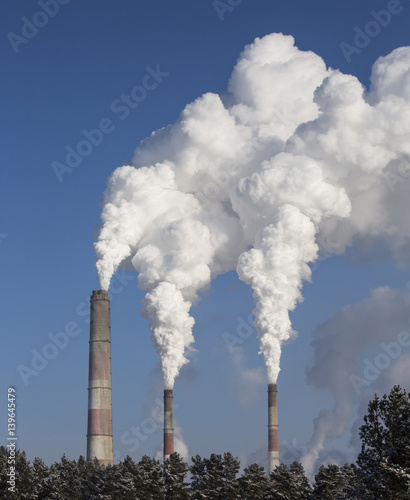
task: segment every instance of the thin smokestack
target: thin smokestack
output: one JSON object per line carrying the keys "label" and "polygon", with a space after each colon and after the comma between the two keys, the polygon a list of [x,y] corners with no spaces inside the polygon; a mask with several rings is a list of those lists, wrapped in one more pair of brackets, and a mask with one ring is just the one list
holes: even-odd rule
{"label": "thin smokestack", "polygon": [[164,392],[164,462],[174,451],[174,438],[173,415],[173,390],[169,390],[165,389]]}
{"label": "thin smokestack", "polygon": [[277,396],[277,384],[272,383],[268,385],[268,439],[269,461],[269,473],[276,467],[280,465],[279,458],[279,448],[278,425]]}
{"label": "thin smokestack", "polygon": [[89,385],[88,390],[88,418],[87,441],[87,460],[97,459],[104,465],[113,464],[112,410],[110,332],[110,297],[105,290],[93,291],[90,301],[91,312],[90,317]]}

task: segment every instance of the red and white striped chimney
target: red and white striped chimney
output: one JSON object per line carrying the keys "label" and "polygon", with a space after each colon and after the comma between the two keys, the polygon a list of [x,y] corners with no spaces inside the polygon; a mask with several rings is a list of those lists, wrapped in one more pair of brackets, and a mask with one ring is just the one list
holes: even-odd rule
{"label": "red and white striped chimney", "polygon": [[272,383],[268,385],[268,442],[269,464],[269,473],[276,467],[280,465],[279,458],[279,448],[278,425],[277,396],[277,384]]}
{"label": "red and white striped chimney", "polygon": [[173,390],[165,389],[164,392],[164,456],[164,463],[174,451],[174,439],[173,416]]}
{"label": "red and white striped chimney", "polygon": [[89,366],[88,407],[87,452],[87,460],[98,459],[104,466],[113,464],[112,405],[111,384],[111,361],[110,338],[110,298],[106,290],[93,291],[90,301],[91,312],[90,321]]}

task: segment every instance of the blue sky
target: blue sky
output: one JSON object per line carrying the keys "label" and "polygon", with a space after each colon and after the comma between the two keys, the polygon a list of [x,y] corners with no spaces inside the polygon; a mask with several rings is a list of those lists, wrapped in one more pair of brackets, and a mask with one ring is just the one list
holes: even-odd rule
{"label": "blue sky", "polygon": [[[99,204],[109,173],[129,160],[139,142],[154,131],[173,122],[187,103],[207,92],[223,92],[239,54],[254,38],[275,32],[294,35],[297,47],[318,53],[328,66],[356,76],[367,87],[373,62],[400,46],[409,45],[410,2],[404,0],[363,2],[322,0],[283,2],[267,0],[234,2],[223,14],[212,0],[163,2],[157,1],[67,1],[52,18],[38,16],[42,2],[5,0],[0,7],[1,56],[3,63],[1,106],[2,113],[1,198],[3,205],[0,227],[2,322],[1,390],[5,400],[0,422],[4,441],[6,436],[5,397],[7,386],[16,387],[19,444],[31,460],[37,455],[49,463],[62,457],[76,458],[86,450],[88,347],[87,301],[93,289],[98,289],[93,243],[100,210]],[[249,337],[242,339],[237,334],[238,325],[246,322],[254,306],[250,289],[232,272],[218,278],[198,305],[193,308],[195,348],[190,364],[184,367],[175,385],[175,416],[191,455],[230,451],[245,461],[251,456],[258,459],[263,455],[267,434],[266,383],[244,385],[236,362],[225,341],[225,332],[239,337],[243,356],[241,367],[264,377],[264,368],[253,327],[249,326]],[[312,332],[333,313],[366,298],[372,289],[385,285],[402,291],[410,279],[409,269],[399,268],[387,252],[359,261],[353,250],[345,256],[324,258],[314,267],[312,283],[304,285],[304,300],[291,315],[299,337],[284,347],[279,384],[280,440],[285,455],[297,457],[312,436],[313,421],[320,409],[333,407],[331,394],[306,383],[305,370],[313,358]],[[144,454],[153,456],[162,445],[161,425],[151,415],[163,393],[159,360],[150,340],[147,322],[139,316],[143,294],[137,287],[135,274],[119,272],[111,285],[114,448],[118,458],[129,454],[137,460]],[[51,163],[65,161],[67,146],[74,147],[84,138],[83,130],[95,129],[104,118],[110,120],[110,131],[77,166],[58,180]],[[31,367],[34,349],[39,352],[72,321],[80,331],[38,373],[23,380],[17,366]],[[148,67],[169,74],[123,119],[112,109],[113,102],[142,82]],[[391,9],[391,20],[364,46],[346,58],[339,44],[354,44],[355,28],[364,29],[374,18],[371,10]],[[26,19],[34,19],[48,21],[24,43],[10,42],[10,32],[20,36]],[[138,443],[129,439],[133,425],[146,429]],[[340,452],[346,451],[348,436],[329,445]]]}

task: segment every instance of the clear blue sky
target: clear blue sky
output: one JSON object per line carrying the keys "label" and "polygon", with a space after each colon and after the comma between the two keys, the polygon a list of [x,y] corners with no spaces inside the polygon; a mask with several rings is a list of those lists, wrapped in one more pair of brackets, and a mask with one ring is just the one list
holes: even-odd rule
{"label": "clear blue sky", "polygon": [[[212,0],[189,1],[67,1],[51,19],[39,14],[41,2],[4,0],[0,7],[2,86],[0,101],[2,118],[0,255],[1,261],[1,332],[2,338],[0,428],[3,443],[6,436],[6,387],[16,387],[19,447],[32,459],[38,455],[50,464],[64,453],[74,459],[86,451],[88,352],[87,302],[92,290],[98,288],[93,247],[95,225],[99,224],[99,202],[111,170],[129,161],[137,144],[155,130],[173,122],[186,104],[206,92],[223,92],[239,53],[256,38],[274,32],[294,35],[298,48],[318,53],[330,67],[355,75],[367,86],[373,61],[400,46],[409,45],[410,2],[396,0],[390,22],[348,61],[340,48],[340,42],[354,44],[355,26],[363,29],[373,18],[370,10],[387,9],[388,1],[359,2],[355,1],[295,0],[291,2],[243,0],[219,16]],[[236,334],[239,317],[246,321],[253,308],[251,292],[232,272],[217,279],[206,297],[193,309],[196,352],[175,384],[175,416],[191,455],[230,451],[245,461],[248,456],[267,446],[267,403],[265,383],[255,385],[252,391],[245,387],[223,337],[225,332]],[[318,410],[333,406],[330,394],[305,383],[305,369],[313,359],[312,332],[334,312],[365,298],[371,289],[384,285],[402,290],[410,279],[409,269],[399,269],[388,255],[359,264],[352,258],[331,258],[319,262],[313,274],[313,282],[304,287],[304,301],[291,316],[299,337],[284,348],[279,385],[280,443],[303,448],[310,439]],[[159,359],[150,340],[147,322],[140,317],[141,292],[137,288],[135,275],[127,274],[128,281],[121,275],[112,282],[112,367],[114,446],[118,457],[129,454],[138,461],[143,454],[153,455],[162,445],[161,422],[157,431],[146,421],[162,394]],[[111,131],[60,183],[50,164],[64,161],[67,146],[75,147],[84,137],[81,131],[95,129],[103,118],[111,120]],[[122,120],[112,109],[113,102],[143,80],[147,69],[158,67],[170,75]],[[34,350],[41,351],[69,322],[76,322],[80,331],[36,376],[30,375],[24,382],[17,369],[18,365],[31,366]],[[254,332],[243,342],[245,367],[265,373]],[[23,41],[8,34],[22,35],[25,17],[30,21],[46,24]],[[132,427],[145,425],[144,439],[136,446],[123,437]],[[345,440],[333,442],[334,448],[344,450]]]}

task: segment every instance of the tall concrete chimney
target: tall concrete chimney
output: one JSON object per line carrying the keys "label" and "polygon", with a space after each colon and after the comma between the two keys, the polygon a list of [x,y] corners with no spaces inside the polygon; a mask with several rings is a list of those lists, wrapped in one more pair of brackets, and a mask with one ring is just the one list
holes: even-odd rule
{"label": "tall concrete chimney", "polygon": [[276,467],[280,465],[279,458],[279,448],[278,425],[277,398],[277,384],[272,383],[268,385],[268,439],[269,461],[269,473]]}
{"label": "tall concrete chimney", "polygon": [[164,392],[164,463],[174,451],[174,439],[173,416],[173,390],[169,390],[165,389]]}
{"label": "tall concrete chimney", "polygon": [[87,450],[87,461],[96,458],[104,465],[113,464],[112,410],[111,379],[110,323],[110,297],[105,290],[93,291],[90,301],[90,329],[88,407]]}

